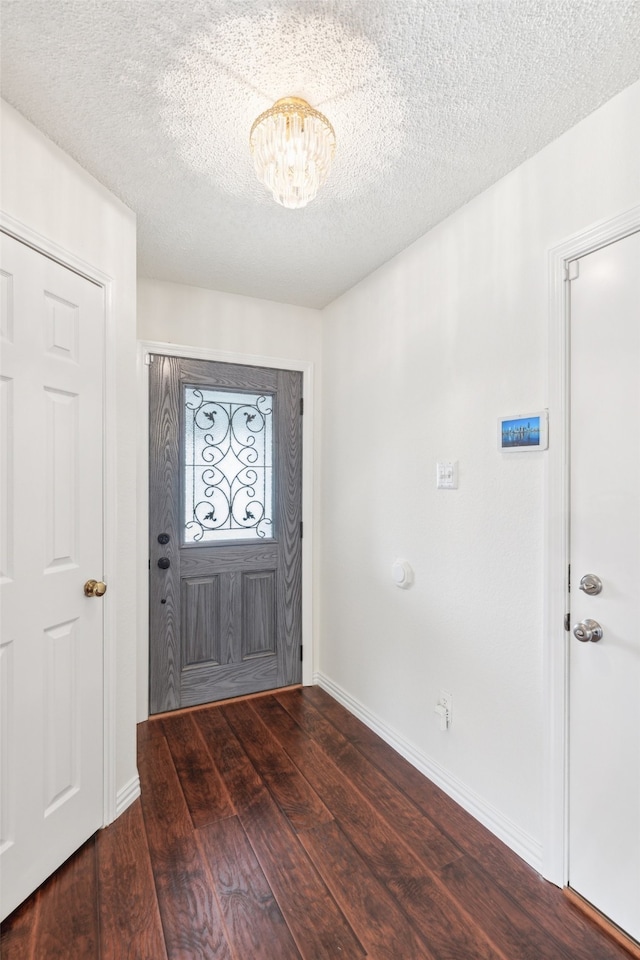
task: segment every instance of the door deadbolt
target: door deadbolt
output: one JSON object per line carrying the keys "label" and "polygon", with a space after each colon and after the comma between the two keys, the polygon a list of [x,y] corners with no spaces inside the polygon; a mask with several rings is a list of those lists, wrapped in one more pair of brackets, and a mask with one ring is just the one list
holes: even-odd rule
{"label": "door deadbolt", "polygon": [[585,574],[580,581],[579,589],[589,596],[594,596],[600,594],[602,590],[602,582],[598,576],[593,574]]}
{"label": "door deadbolt", "polygon": [[164,545],[168,544],[170,541],[170,535],[167,533],[162,533],[158,535],[157,540],[159,544]]}

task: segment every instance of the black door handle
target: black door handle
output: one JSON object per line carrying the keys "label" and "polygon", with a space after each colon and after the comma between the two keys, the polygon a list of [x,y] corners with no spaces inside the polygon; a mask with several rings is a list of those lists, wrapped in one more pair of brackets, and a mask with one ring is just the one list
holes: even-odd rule
{"label": "black door handle", "polygon": [[162,557],[158,560],[157,564],[159,568],[165,570],[170,567],[170,559],[167,557]]}

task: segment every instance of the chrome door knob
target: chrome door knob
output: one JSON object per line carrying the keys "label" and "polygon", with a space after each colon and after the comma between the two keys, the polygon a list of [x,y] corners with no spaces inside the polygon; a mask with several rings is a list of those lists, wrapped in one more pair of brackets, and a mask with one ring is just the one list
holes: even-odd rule
{"label": "chrome door knob", "polygon": [[585,619],[584,621],[577,623],[573,626],[573,634],[580,642],[597,642],[603,638],[603,631],[599,623],[592,619]]}
{"label": "chrome door knob", "polygon": [[602,592],[602,582],[598,576],[591,574],[586,574],[580,579],[579,589],[589,596],[595,596]]}

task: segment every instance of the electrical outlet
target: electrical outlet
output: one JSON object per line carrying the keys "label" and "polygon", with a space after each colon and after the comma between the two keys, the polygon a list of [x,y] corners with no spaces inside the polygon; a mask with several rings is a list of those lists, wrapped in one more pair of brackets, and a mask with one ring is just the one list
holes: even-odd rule
{"label": "electrical outlet", "polygon": [[440,729],[446,731],[451,726],[452,720],[452,696],[448,691],[441,690],[440,693],[438,703],[435,708],[435,712],[439,716],[440,722]]}

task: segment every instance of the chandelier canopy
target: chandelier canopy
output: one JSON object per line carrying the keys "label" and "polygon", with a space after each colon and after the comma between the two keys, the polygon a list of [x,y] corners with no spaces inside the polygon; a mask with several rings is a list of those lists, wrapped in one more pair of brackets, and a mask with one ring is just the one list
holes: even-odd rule
{"label": "chandelier canopy", "polygon": [[250,145],[258,178],[272,193],[275,200],[282,205],[292,209],[301,208],[314,199],[319,188],[327,179],[335,151],[336,142],[333,127],[324,115],[313,108],[303,99],[296,97],[287,97],[279,100],[254,121],[250,134]]}

